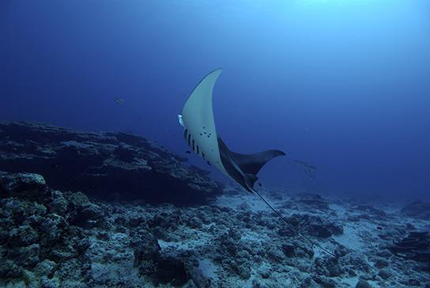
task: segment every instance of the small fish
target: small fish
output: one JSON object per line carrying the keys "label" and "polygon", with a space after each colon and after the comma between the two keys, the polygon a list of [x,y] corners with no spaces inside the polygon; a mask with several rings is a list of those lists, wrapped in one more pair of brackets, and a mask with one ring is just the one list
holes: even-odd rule
{"label": "small fish", "polygon": [[184,153],[191,154],[191,151],[187,150],[188,151],[184,151],[186,152]]}
{"label": "small fish", "polygon": [[259,181],[258,184],[261,188],[262,186],[262,185]]}
{"label": "small fish", "polygon": [[383,230],[383,228],[379,226],[375,227],[379,230]]}
{"label": "small fish", "polygon": [[123,98],[115,97],[114,100],[117,104],[121,105],[121,106],[125,104],[125,100]]}

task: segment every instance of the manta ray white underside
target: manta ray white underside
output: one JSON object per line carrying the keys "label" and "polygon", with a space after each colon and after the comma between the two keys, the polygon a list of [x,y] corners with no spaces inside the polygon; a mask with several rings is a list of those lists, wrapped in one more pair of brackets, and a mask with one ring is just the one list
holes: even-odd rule
{"label": "manta ray white underside", "polygon": [[190,95],[183,108],[182,115],[179,115],[179,122],[185,127],[184,134],[185,139],[194,152],[201,156],[217,168],[226,175],[249,191],[253,191],[253,186],[257,178],[257,173],[268,161],[277,156],[285,155],[284,152],[277,150],[269,150],[258,153],[245,155],[230,151],[227,146],[217,133],[214,118],[212,100],[213,90],[215,83],[223,69],[217,69],[203,78]]}
{"label": "manta ray white underside", "polygon": [[214,85],[218,77],[221,73],[223,69],[218,69],[208,74],[205,78],[203,78],[193,91],[186,102],[182,110],[182,121],[185,129],[184,134],[185,139],[195,152],[201,156],[228,176],[230,176],[225,169],[221,161],[216,129],[213,112],[212,98]]}

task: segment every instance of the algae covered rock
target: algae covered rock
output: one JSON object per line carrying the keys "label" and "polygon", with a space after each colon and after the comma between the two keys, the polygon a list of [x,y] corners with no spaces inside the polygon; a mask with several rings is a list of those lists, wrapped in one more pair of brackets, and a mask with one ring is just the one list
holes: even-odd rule
{"label": "algae covered rock", "polygon": [[32,201],[41,201],[49,195],[49,190],[46,184],[44,177],[40,175],[31,173],[20,173],[14,174],[12,178],[9,173],[1,172],[0,175],[0,195],[4,195],[4,197],[15,197]]}
{"label": "algae covered rock", "polygon": [[130,245],[134,251],[134,265],[139,268],[139,272],[144,275],[150,275],[155,272],[156,263],[160,260],[160,251],[161,249],[156,238],[152,234],[144,230],[140,230],[133,233]]}
{"label": "algae covered rock", "polygon": [[[3,192],[2,197],[7,196],[0,201],[0,248],[2,261],[0,261],[0,283],[16,283],[23,281],[36,287],[40,284],[44,287],[58,287],[58,281],[45,277],[52,277],[54,272],[73,260],[79,262],[78,267],[85,266],[86,260],[81,257],[89,246],[85,240],[86,236],[80,228],[72,225],[67,221],[70,217],[68,209],[69,205],[68,201],[60,191],[54,191],[49,188],[41,176],[32,174],[22,173],[13,174],[13,173],[0,172],[0,188]],[[79,281],[87,281],[80,270],[74,269]],[[63,287],[68,286],[62,282]]]}

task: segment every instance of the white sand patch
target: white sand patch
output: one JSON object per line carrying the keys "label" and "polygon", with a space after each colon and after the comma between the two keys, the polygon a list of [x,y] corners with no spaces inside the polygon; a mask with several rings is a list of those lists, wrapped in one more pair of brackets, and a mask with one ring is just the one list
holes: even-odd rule
{"label": "white sand patch", "polygon": [[180,249],[185,250],[189,250],[188,243],[178,242],[167,242],[163,240],[157,239],[158,243],[162,250],[165,250],[169,248]]}
{"label": "white sand patch", "polygon": [[199,260],[199,268],[202,272],[205,277],[214,279],[215,277],[216,279],[216,273],[217,267],[213,264],[211,260],[207,259],[202,259],[204,260]]}
{"label": "white sand patch", "polygon": [[157,240],[163,252],[169,252],[183,250],[198,250],[200,247],[208,245],[213,238],[213,235],[205,232],[201,231],[197,233],[195,229],[184,228],[180,230],[185,240],[179,241],[166,241],[159,239]]}
{"label": "white sand patch", "polygon": [[347,212],[347,208],[338,204],[329,204],[329,208],[332,210],[336,211],[339,215],[343,215]]}
{"label": "white sand patch", "polygon": [[341,279],[341,283],[345,284],[349,287],[355,287],[359,280],[359,278],[355,277],[353,278],[345,278]]}
{"label": "white sand patch", "polygon": [[265,234],[247,230],[249,231],[243,231],[241,234],[241,241],[243,241],[247,243],[257,243],[259,244],[266,241],[270,241],[271,239]]}
{"label": "white sand patch", "polygon": [[364,245],[361,240],[361,238],[359,234],[359,230],[355,227],[348,226],[344,226],[344,234],[342,235],[333,235],[332,237],[339,243],[352,250],[357,251],[362,249]]}

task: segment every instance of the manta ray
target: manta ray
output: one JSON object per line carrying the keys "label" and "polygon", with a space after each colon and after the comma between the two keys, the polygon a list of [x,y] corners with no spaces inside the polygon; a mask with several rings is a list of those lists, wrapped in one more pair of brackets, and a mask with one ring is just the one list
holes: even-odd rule
{"label": "manta ray", "polygon": [[254,154],[241,154],[231,151],[224,142],[217,134],[213,113],[212,104],[212,94],[213,88],[218,77],[221,73],[223,69],[218,69],[205,76],[190,95],[182,110],[182,115],[178,115],[180,124],[184,126],[184,137],[186,141],[195,153],[199,155],[216,167],[227,176],[250,192],[255,192],[253,188],[254,184],[258,179],[257,174],[266,163],[275,157],[285,155],[285,153],[279,150],[269,150]]}
{"label": "manta ray", "polygon": [[[277,150],[268,150],[253,154],[242,154],[231,151],[217,133],[213,113],[212,95],[214,86],[219,76],[222,72],[222,69],[217,69],[204,77],[194,89],[183,106],[182,114],[178,115],[178,121],[184,128],[184,138],[187,143],[195,153],[217,168],[224,174],[235,182],[239,184],[246,190],[259,196],[268,206],[272,210],[286,223],[300,235],[315,245],[313,241],[302,235],[275,209],[254,189],[254,184],[258,179],[257,174],[266,163],[276,157],[286,155],[283,151]],[[323,250],[331,254],[322,247],[317,245]]]}

